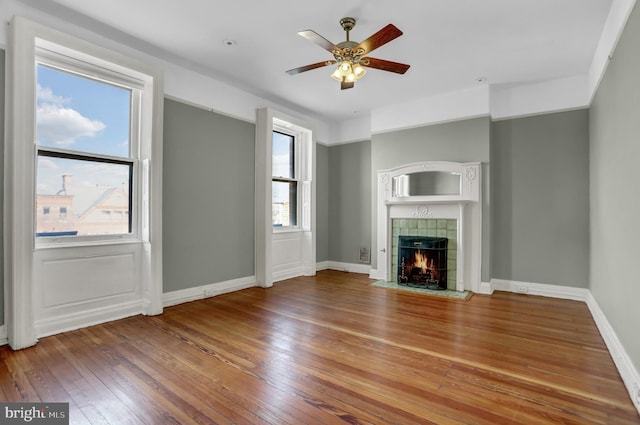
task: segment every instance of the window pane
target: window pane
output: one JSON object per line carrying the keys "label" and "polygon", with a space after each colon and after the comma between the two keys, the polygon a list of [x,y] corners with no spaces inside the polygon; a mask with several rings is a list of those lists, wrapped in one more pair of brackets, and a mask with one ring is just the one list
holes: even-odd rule
{"label": "window pane", "polygon": [[131,232],[130,218],[131,214],[130,188],[132,165],[55,157],[39,155],[37,167],[36,220],[36,236],[66,236],[126,234]]}
{"label": "window pane", "polygon": [[273,131],[272,156],[272,175],[275,177],[279,177],[292,179],[295,178],[294,161],[294,136],[289,135]]}
{"label": "window pane", "polygon": [[37,69],[36,131],[36,143],[40,146],[61,148],[84,152],[123,157],[129,157],[129,138],[131,99],[131,90],[100,82],[38,64]]}
{"label": "window pane", "polygon": [[297,220],[296,216],[297,208],[297,182],[290,182],[272,181],[272,221],[274,227],[292,226],[296,226]]}

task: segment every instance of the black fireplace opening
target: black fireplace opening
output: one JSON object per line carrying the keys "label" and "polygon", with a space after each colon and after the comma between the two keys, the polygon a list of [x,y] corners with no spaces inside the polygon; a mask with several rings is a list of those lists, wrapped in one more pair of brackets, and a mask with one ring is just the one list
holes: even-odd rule
{"label": "black fireplace opening", "polygon": [[447,251],[448,239],[441,237],[415,236],[399,236],[398,243],[398,262],[397,281],[399,285],[439,290],[443,290],[447,289]]}

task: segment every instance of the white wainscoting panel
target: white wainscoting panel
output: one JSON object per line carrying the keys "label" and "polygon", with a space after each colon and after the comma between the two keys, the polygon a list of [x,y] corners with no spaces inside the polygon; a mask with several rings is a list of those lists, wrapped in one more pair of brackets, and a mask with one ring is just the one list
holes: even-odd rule
{"label": "white wainscoting panel", "polygon": [[[45,308],[67,304],[87,301],[116,295],[135,292],[136,286],[134,279],[136,273],[135,256],[133,252],[76,258],[43,260],[41,264],[41,276],[46,276],[46,282],[43,294]],[[109,271],[103,274],[99,271]]]}
{"label": "white wainscoting panel", "polygon": [[139,266],[142,262],[142,245],[138,243],[96,246],[66,247],[39,249],[34,252],[34,306],[36,335],[39,337],[143,313],[143,308],[141,271]]}
{"label": "white wainscoting panel", "polygon": [[304,260],[303,255],[305,247],[305,232],[274,232],[272,242],[272,276],[273,282],[280,281],[305,274]]}

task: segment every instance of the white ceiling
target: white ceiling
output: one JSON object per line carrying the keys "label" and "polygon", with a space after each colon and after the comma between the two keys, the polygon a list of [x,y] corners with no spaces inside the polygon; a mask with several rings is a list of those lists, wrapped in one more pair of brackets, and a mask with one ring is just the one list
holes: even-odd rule
{"label": "white ceiling", "polygon": [[[47,10],[142,50],[201,72],[271,101],[336,121],[363,116],[373,109],[485,84],[521,84],[587,74],[613,0],[325,0],[313,2],[298,0],[236,0],[225,2],[214,0],[113,0],[106,1],[56,0],[49,2],[22,0],[30,6]],[[411,68],[404,76],[373,69],[350,90],[341,91],[337,82],[329,77],[334,67],[325,67],[289,77],[285,70],[332,58],[328,52],[296,34],[299,30],[312,29],[336,44],[344,40],[345,34],[338,21],[345,16],[357,18],[357,24],[351,32],[351,39],[360,42],[389,23],[396,25],[405,34],[376,50],[369,56],[410,64]],[[235,46],[225,45],[225,40],[235,40]]]}

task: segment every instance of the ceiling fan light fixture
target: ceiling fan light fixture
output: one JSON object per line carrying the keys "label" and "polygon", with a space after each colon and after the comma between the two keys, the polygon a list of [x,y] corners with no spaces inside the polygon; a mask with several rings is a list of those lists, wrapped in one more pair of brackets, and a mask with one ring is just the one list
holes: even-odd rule
{"label": "ceiling fan light fixture", "polygon": [[346,60],[340,63],[340,64],[331,75],[332,78],[338,81],[343,82],[354,82],[359,79],[365,75],[366,71],[359,63],[354,64],[350,61]]}
{"label": "ceiling fan light fixture", "polygon": [[357,80],[364,76],[366,73],[366,69],[363,67],[359,64],[359,63],[352,67],[354,76],[355,74],[355,79]]}
{"label": "ceiling fan light fixture", "polygon": [[343,76],[341,72],[340,71],[340,67],[338,67],[331,75],[331,77],[337,81],[342,82],[343,78]]}

